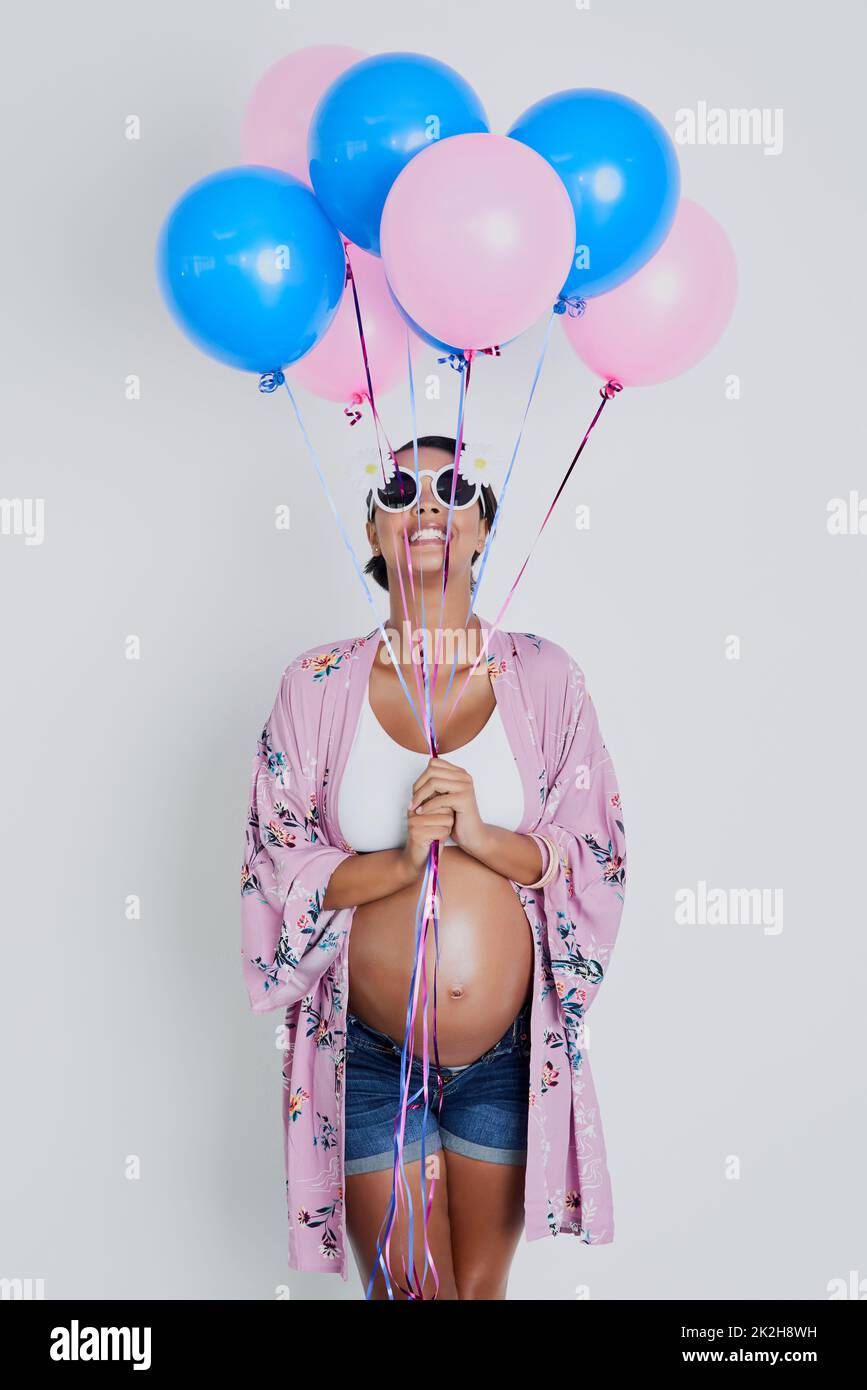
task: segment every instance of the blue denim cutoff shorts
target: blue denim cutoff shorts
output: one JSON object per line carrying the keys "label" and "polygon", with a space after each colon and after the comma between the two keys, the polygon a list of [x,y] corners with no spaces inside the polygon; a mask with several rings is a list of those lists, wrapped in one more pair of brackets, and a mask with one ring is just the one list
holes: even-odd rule
{"label": "blue denim cutoff shorts", "polygon": [[[425,1157],[443,1147],[476,1159],[499,1164],[525,1164],[528,1132],[531,1004],[528,1000],[499,1041],[472,1063],[456,1068],[442,1067],[442,1109],[438,1115],[438,1083],[432,1056],[429,1060],[428,1090],[429,1104],[425,1134]],[[347,1012],[345,1082],[345,1175],[390,1169],[394,1160],[395,1121],[400,1105],[401,1047],[394,1039],[362,1022],[354,1013]],[[417,1108],[407,1108],[404,1135],[404,1163],[420,1160],[425,1095],[416,1096]],[[409,1085],[409,1102],[422,1089],[423,1063],[413,1056]]]}

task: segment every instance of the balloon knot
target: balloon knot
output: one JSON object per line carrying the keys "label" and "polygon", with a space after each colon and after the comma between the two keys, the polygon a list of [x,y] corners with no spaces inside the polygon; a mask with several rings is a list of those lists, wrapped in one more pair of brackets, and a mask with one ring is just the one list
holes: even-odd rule
{"label": "balloon knot", "polygon": [[260,375],[258,386],[259,391],[264,394],[268,394],[272,393],[285,383],[284,373],[279,368],[275,371],[265,372]]}
{"label": "balloon knot", "polygon": [[569,317],[579,317],[584,314],[586,307],[586,302],[581,296],[575,295],[569,296],[560,296],[554,306],[554,312],[561,315],[568,312]]}
{"label": "balloon knot", "polygon": [[610,400],[623,389],[622,384],[615,379],[611,379],[600,388],[600,396],[606,400]]}
{"label": "balloon knot", "polygon": [[466,364],[466,359],[458,354],[451,353],[446,356],[437,358],[438,363],[447,363],[453,369],[459,372],[464,371]]}
{"label": "balloon knot", "polygon": [[355,392],[350,396],[348,406],[343,410],[348,419],[351,426],[355,424],[362,418],[361,410],[356,408],[371,400],[367,392]]}

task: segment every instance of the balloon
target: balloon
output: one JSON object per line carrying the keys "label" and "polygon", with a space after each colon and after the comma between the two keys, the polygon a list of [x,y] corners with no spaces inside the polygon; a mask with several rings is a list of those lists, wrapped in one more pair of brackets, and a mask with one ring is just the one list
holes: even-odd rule
{"label": "balloon", "polygon": [[[458,357],[465,360],[465,354],[463,349],[447,344],[429,334],[415,322],[401,305],[389,287],[392,301],[403,320],[420,340],[440,352]],[[511,340],[497,346],[503,347],[508,346]]]}
{"label": "balloon", "polygon": [[245,111],[241,133],[242,156],[246,163],[274,167],[291,174],[309,186],[307,143],[310,119],[317,104],[325,91],[347,68],[367,56],[362,50],[338,45],[317,45],[296,51],[279,60],[266,71],[253,90]]}
{"label": "balloon", "polygon": [[234,367],[259,372],[273,371],[302,357],[322,335],[338,308],[345,280],[345,259],[342,241],[310,190],[288,174],[264,167],[244,166],[213,173],[191,187],[172,208],[161,229],[157,251],[157,272],[163,297],[182,329],[201,350]]}
{"label": "balloon", "polygon": [[721,225],[701,206],[685,198],[680,202],[672,229],[657,254],[625,284],[589,303],[582,317],[563,316],[565,332],[576,353],[595,372],[607,380],[613,378],[625,385],[650,385],[676,377],[700,361],[719,339],[732,313],[737,293],[737,266],[733,249]]}
{"label": "balloon", "polygon": [[443,353],[463,357],[463,350],[459,348],[445,343],[425,331],[406,311],[400,303],[389,286],[389,291],[392,302],[403,321],[421,341]]}
{"label": "balloon", "polygon": [[467,82],[448,65],[423,55],[401,52],[376,55],[356,64],[336,80],[320,101],[311,120],[308,147],[310,177],[314,190],[332,221],[351,242],[378,255],[380,250],[380,219],[387,194],[399,173],[418,154],[439,141],[458,134],[488,130],[487,118],[481,103]]}
{"label": "balloon", "polygon": [[617,93],[596,89],[575,89],[552,94],[528,109],[507,132],[545,157],[561,177],[572,201],[576,222],[576,253],[562,295],[589,297],[605,293],[628,279],[658,250],[673,223],[680,192],[679,164],[673,143],[659,121],[642,105]]}
{"label": "balloon", "polygon": [[[374,391],[377,395],[393,389],[403,377],[406,369],[406,332],[403,321],[388,288],[381,259],[350,245],[349,256],[357,292]],[[354,298],[351,285],[347,284],[338,311],[326,333],[307,355],[291,369],[289,375],[312,393],[330,400],[346,402],[368,392],[368,385],[359,337]]]}
{"label": "balloon", "polygon": [[407,313],[432,337],[476,350],[502,344],[526,330],[555,301],[573,255],[575,224],[569,197],[563,185],[546,161],[526,146],[504,135],[462,134],[433,145],[409,163],[395,181],[386,201],[381,226],[382,256],[391,289]]}

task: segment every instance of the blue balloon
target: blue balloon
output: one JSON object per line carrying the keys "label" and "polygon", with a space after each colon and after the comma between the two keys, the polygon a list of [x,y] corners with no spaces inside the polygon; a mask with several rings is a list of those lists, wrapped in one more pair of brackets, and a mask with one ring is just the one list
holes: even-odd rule
{"label": "blue balloon", "polygon": [[230,366],[260,373],[274,371],[299,359],[313,347],[331,323],[344,291],[346,262],[342,239],[308,187],[290,175],[267,167],[245,166],[214,173],[192,186],[171,209],[160,232],[157,251],[157,274],[164,299],[183,331],[202,350]]}
{"label": "blue balloon", "polygon": [[309,172],[314,191],[332,221],[354,245],[380,255],[380,222],[385,201],[394,181],[405,165],[431,142],[460,134],[489,131],[484,107],[468,83],[448,65],[424,55],[399,52],[376,55],[352,65],[325,91],[311,118],[308,139]]}
{"label": "blue balloon", "polygon": [[673,141],[652,113],[628,97],[600,89],[575,89],[553,94],[530,107],[506,133],[532,148],[549,162],[561,178],[571,198],[576,220],[576,253],[572,269],[561,291],[562,296],[593,297],[622,284],[654,255],[671,229],[680,195],[680,169]]}

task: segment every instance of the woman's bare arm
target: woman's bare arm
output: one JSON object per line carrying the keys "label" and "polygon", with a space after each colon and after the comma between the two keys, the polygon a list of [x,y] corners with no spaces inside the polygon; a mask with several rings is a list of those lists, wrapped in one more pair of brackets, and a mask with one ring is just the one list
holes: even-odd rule
{"label": "woman's bare arm", "polygon": [[420,881],[420,872],[412,866],[406,855],[405,848],[357,853],[344,860],[330,876],[322,906],[324,910],[339,909],[356,906],[383,898]]}
{"label": "woman's bare arm", "polygon": [[446,808],[433,809],[423,817],[414,817],[407,807],[406,816],[406,842],[402,848],[357,853],[342,861],[330,877],[322,907],[327,910],[356,906],[383,898],[410,886],[420,886],[426,866],[431,843],[436,839],[444,841],[451,835],[454,825],[454,813]]}

